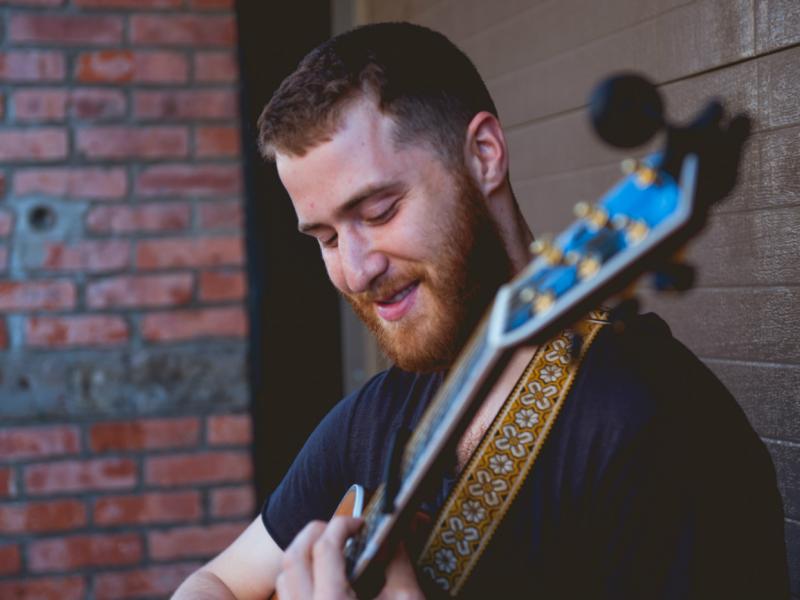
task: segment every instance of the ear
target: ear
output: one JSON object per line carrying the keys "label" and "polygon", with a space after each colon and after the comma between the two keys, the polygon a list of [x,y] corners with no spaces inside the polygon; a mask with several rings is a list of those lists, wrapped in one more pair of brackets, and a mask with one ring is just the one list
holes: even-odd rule
{"label": "ear", "polygon": [[476,114],[468,125],[465,146],[465,157],[467,166],[484,195],[488,196],[505,182],[508,171],[508,153],[504,133],[497,117],[485,111]]}

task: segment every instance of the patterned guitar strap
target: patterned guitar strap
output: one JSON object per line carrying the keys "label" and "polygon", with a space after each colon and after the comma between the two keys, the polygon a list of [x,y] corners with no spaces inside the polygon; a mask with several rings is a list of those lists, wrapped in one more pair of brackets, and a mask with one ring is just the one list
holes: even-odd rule
{"label": "patterned guitar strap", "polygon": [[[482,555],[533,466],[567,396],[585,355],[600,329],[608,323],[605,312],[595,311],[571,329],[563,331],[539,348],[483,438],[444,505],[417,562],[418,567],[450,596],[457,595]],[[583,343],[574,356],[571,346],[576,332]]]}

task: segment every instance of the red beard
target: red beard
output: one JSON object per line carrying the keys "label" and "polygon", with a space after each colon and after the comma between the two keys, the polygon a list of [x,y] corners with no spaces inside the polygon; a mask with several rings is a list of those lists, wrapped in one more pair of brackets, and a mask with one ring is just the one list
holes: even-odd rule
{"label": "red beard", "polygon": [[[413,265],[393,275],[391,279],[380,280],[369,290],[361,294],[343,294],[358,315],[375,335],[384,353],[398,366],[406,371],[427,372],[450,368],[497,291],[512,275],[511,262],[496,226],[487,208],[485,199],[468,174],[461,173],[456,176],[459,193],[457,207],[449,223],[441,223],[441,250],[426,263]],[[428,295],[426,314],[405,317],[396,323],[384,321],[376,313],[374,303],[413,281],[419,281],[418,293]]]}

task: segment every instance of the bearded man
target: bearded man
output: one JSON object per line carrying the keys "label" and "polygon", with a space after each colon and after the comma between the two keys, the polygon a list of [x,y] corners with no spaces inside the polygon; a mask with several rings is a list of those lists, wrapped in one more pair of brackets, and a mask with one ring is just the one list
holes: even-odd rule
{"label": "bearded man", "polygon": [[[300,231],[317,239],[330,280],[372,330],[395,365],[340,402],[319,425],[260,514],[228,549],[190,577],[178,591],[177,597],[265,598],[277,586],[282,599],[353,597],[343,572],[342,545],[359,521],[340,519],[324,524],[352,482],[373,490],[380,485],[390,437],[406,422],[415,425],[499,286],[528,263],[531,232],[521,214],[509,182],[507,145],[495,106],[480,76],[465,55],[440,34],[410,24],[378,24],[350,31],[314,49],[279,87],[259,121],[262,153],[274,161],[297,213]],[[619,598],[788,597],[781,503],[768,453],[727,391],[697,359],[670,336],[667,326],[652,314],[633,319],[621,335],[605,327],[589,350],[538,461],[463,590],[465,595]],[[439,493],[422,507],[433,514],[442,506],[455,480],[537,350],[520,347],[459,441]],[[389,567],[384,596],[423,597],[403,546]]]}

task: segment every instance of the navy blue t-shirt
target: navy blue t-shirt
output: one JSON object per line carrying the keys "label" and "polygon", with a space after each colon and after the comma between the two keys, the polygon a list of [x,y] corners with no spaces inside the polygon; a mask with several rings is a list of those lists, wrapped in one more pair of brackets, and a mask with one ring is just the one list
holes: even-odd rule
{"label": "navy blue t-shirt", "polygon": [[[542,453],[461,594],[464,598],[492,593],[497,599],[515,596],[550,598],[788,598],[788,579],[783,536],[783,512],[771,460],[737,403],[703,364],[671,336],[665,323],[653,314],[636,318],[621,334],[604,327],[589,350]],[[328,519],[351,483],[361,483],[369,492],[380,486],[389,441],[407,412],[415,424],[443,380],[443,374],[412,374],[393,368],[374,377],[361,390],[343,399],[317,427],[281,482],[264,504],[261,517],[272,538],[284,549],[309,520]],[[442,481],[442,499],[453,481]]]}

